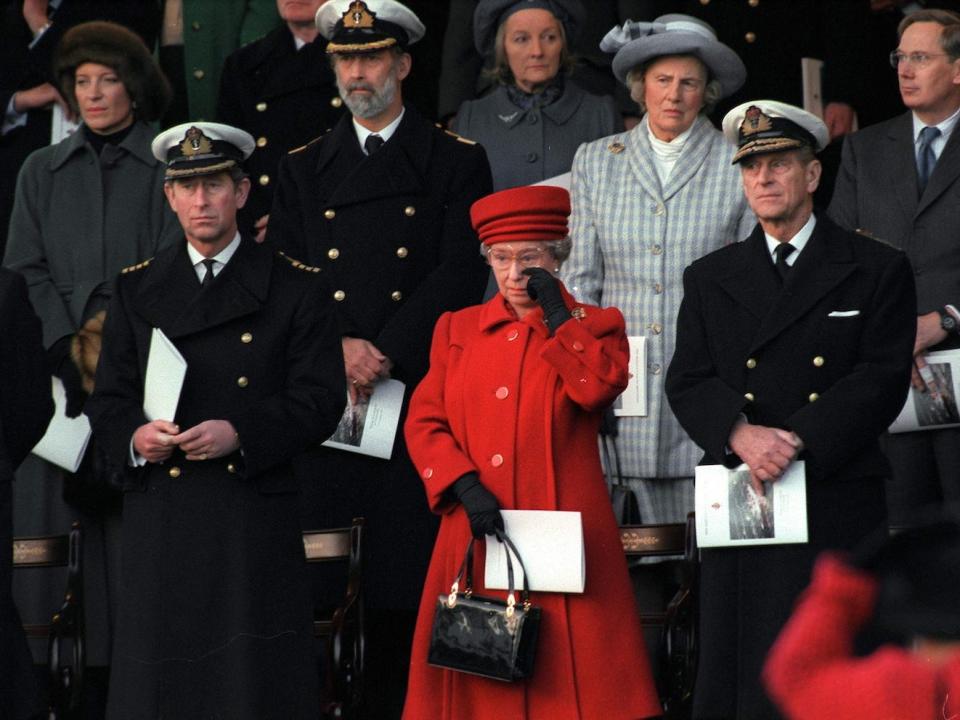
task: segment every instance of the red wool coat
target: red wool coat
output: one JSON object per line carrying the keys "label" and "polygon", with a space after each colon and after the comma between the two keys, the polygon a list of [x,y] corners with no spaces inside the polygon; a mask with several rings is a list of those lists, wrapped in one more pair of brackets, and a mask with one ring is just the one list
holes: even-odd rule
{"label": "red wool coat", "polygon": [[[518,321],[499,294],[485,304],[442,316],[435,327],[429,372],[413,394],[405,429],[410,455],[424,481],[430,505],[442,518],[421,602],[414,640],[404,720],[468,720],[497,717],[506,720],[629,720],[661,714],[651,675],[635,603],[598,456],[597,437],[600,413],[626,386],[628,353],[623,319],[619,311],[582,305],[584,317],[564,323],[550,339],[539,308]],[[532,602],[544,609],[533,679],[507,683],[440,669],[426,664],[436,597],[448,593],[471,534],[463,507],[450,501],[445,492],[456,479],[472,470],[507,509],[579,510],[582,514],[586,561],[585,594],[531,593]],[[477,593],[502,596],[503,590],[486,591],[482,584],[483,552],[474,565]],[[566,294],[568,308],[576,303]]]}
{"label": "red wool coat", "polygon": [[960,718],[960,653],[938,668],[904,649],[889,644],[866,657],[854,657],[853,649],[855,635],[872,614],[877,587],[873,578],[846,565],[835,555],[825,555],[817,562],[812,583],[773,648],[764,670],[764,680],[771,696],[790,720],[929,720],[933,718]]}

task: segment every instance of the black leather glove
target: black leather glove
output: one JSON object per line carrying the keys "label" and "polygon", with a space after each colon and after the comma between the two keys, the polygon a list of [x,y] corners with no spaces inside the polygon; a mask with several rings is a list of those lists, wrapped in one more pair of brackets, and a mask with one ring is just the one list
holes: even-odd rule
{"label": "black leather glove", "polygon": [[452,494],[463,506],[469,520],[472,534],[477,539],[482,539],[487,535],[494,535],[496,530],[504,531],[504,525],[498,501],[485,487],[480,481],[476,473],[471,472],[464,475],[454,482],[451,488]]}
{"label": "black leather glove", "polygon": [[545,319],[551,335],[555,333],[558,327],[572,317],[564,302],[560,288],[560,284],[555,276],[543,268],[534,267],[523,270],[523,274],[529,277],[526,289],[528,295],[542,307]]}
{"label": "black leather glove", "polygon": [[81,414],[88,394],[83,390],[81,374],[71,355],[71,346],[72,336],[66,336],[55,342],[48,350],[47,353],[51,374],[59,378],[63,382],[66,398],[66,417],[75,418]]}

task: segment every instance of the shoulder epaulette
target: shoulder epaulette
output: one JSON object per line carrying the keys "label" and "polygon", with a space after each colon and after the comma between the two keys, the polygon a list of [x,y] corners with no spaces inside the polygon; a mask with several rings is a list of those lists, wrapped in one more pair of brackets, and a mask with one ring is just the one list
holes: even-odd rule
{"label": "shoulder epaulette", "polygon": [[294,268],[306,272],[317,273],[321,272],[321,267],[310,266],[305,264],[300,261],[290,257],[281,251],[277,251],[278,256],[279,256],[288,262]]}
{"label": "shoulder epaulette", "polygon": [[140,270],[147,267],[151,262],[153,258],[151,258],[131,266],[123,268],[120,272],[122,274],[126,274]]}
{"label": "shoulder epaulette", "polygon": [[442,129],[445,134],[454,138],[459,142],[469,145],[475,145],[478,143],[476,141],[470,140],[448,129]]}
{"label": "shoulder epaulette", "polygon": [[321,135],[311,140],[305,144],[301,146],[292,149],[288,151],[288,154],[295,154],[303,151],[309,147],[313,144],[322,140],[325,134]]}
{"label": "shoulder epaulette", "polygon": [[888,241],[882,238],[878,237],[868,230],[863,228],[858,228],[853,231],[858,235],[870,239],[890,247],[896,248]]}

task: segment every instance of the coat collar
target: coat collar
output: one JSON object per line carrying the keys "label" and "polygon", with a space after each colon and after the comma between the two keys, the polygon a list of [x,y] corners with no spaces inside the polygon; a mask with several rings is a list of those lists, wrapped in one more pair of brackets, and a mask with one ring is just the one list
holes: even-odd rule
{"label": "coat collar", "polygon": [[258,73],[264,67],[270,73],[268,81],[260,82],[257,91],[261,97],[268,98],[280,96],[306,87],[329,84],[333,88],[335,81],[325,53],[326,41],[321,35],[298,51],[292,33],[285,24],[272,31],[259,41],[247,46],[248,54],[241,56],[240,64],[246,74]]}
{"label": "coat collar", "polygon": [[[424,193],[429,160],[431,156],[435,130],[408,104],[402,119],[393,136],[375,155],[367,157],[360,149],[349,112],[344,114],[330,133],[323,138],[319,149],[315,171],[320,178],[322,196],[326,196],[325,204],[332,206],[353,205],[388,196]],[[339,168],[337,172],[326,172],[331,167]]]}
{"label": "coat collar", "polygon": [[758,224],[748,239],[738,246],[739,254],[730,271],[718,278],[719,285],[739,303],[747,308],[759,320],[759,328],[751,344],[751,353],[768,343],[804,315],[818,302],[848,277],[857,268],[850,244],[846,241],[845,234],[824,215],[817,215],[817,223],[812,236],[781,288],[767,248],[762,228]]}
{"label": "coat collar", "polygon": [[171,339],[196,333],[252,313],[260,309],[267,299],[273,264],[271,250],[245,237],[233,257],[216,278],[213,285],[201,294],[199,282],[186,249],[186,240],[159,253],[150,265],[133,301],[136,311],[152,325],[161,328]]}
{"label": "coat collar", "polygon": [[718,138],[718,134],[705,116],[699,116],[696,120],[667,182],[666,187],[662,188],[656,170],[645,122],[640,122],[624,136],[628,160],[632,169],[645,191],[652,196],[665,201],[681,190],[703,165],[714,143]]}
{"label": "coat collar", "polygon": [[[150,128],[144,123],[137,121],[130,132],[118,146],[148,167],[155,167],[159,162],[153,157],[150,147],[154,134]],[[76,153],[81,152],[90,148],[85,138],[82,126],[67,138],[54,146],[51,168],[56,171]]]}
{"label": "coat collar", "polygon": [[[553,122],[558,125],[563,125],[574,115],[586,98],[586,93],[571,82],[566,82],[562,94],[551,104],[540,108],[541,112]],[[512,128],[525,119],[530,111],[517,106],[510,101],[506,88],[501,86],[497,88],[491,96],[493,103],[493,111],[499,122],[506,128]]]}
{"label": "coat collar", "polygon": [[[483,305],[479,320],[479,331],[486,333],[493,331],[502,325],[519,322],[530,327],[531,331],[545,337],[549,336],[549,331],[546,325],[542,308],[538,305],[533,309],[520,321],[516,315],[502,295],[498,292]],[[560,283],[561,294],[568,309],[572,310],[579,308],[578,314],[583,318],[590,310],[575,300],[575,299],[566,289],[564,285]]]}

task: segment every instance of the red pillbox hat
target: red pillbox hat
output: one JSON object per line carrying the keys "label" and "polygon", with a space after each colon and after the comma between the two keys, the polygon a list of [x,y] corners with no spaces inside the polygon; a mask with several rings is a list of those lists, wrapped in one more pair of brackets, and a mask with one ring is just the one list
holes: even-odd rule
{"label": "red pillbox hat", "polygon": [[500,191],[480,199],[473,204],[470,212],[472,224],[484,244],[490,245],[507,242],[560,240],[568,235],[567,219],[570,212],[569,192],[564,188],[544,185],[518,187]]}

